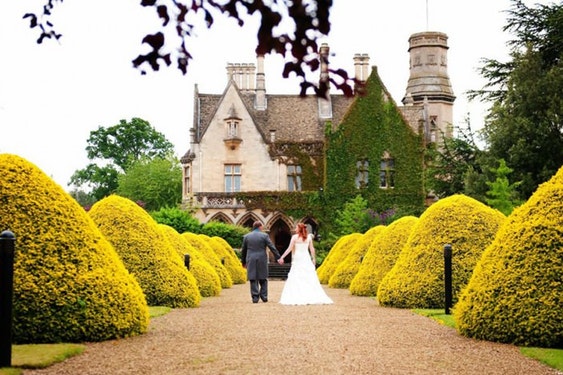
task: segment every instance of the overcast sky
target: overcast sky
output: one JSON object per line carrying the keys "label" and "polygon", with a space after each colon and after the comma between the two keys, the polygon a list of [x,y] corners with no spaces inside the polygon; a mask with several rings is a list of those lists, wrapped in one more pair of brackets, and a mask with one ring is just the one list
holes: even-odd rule
{"label": "overcast sky", "polygon": [[[60,42],[47,41],[40,45],[36,44],[37,34],[22,17],[26,12],[38,12],[44,0],[4,1],[0,4],[0,136],[0,152],[17,154],[35,164],[65,189],[74,171],[84,168],[89,162],[85,149],[89,134],[100,126],[109,127],[134,117],[145,119],[175,145],[176,154],[180,158],[189,148],[189,129],[192,124],[194,83],[205,93],[222,93],[227,84],[226,63],[255,63],[256,25],[251,22],[240,29],[233,20],[220,17],[211,29],[199,28],[196,36],[188,41],[188,48],[193,57],[186,76],[172,67],[143,75],[132,67],[131,60],[146,49],[140,43],[144,35],[158,30],[159,23],[152,9],[141,8],[139,0],[70,0],[57,4],[52,21],[63,36]],[[326,41],[332,50],[331,65],[344,68],[353,75],[353,54],[366,52],[394,99],[399,104],[405,92],[409,73],[408,39],[411,34],[424,31],[439,31],[448,34],[448,54],[449,74],[456,99],[454,107],[454,125],[461,125],[468,113],[473,127],[481,127],[486,107],[479,103],[467,103],[464,92],[471,89],[479,89],[485,83],[476,72],[482,58],[507,59],[506,41],[512,36],[502,32],[511,0],[481,0],[465,1],[439,0],[335,0],[331,12],[332,31]],[[279,57],[266,55],[266,88],[268,93],[299,93],[298,80],[281,78],[283,62]],[[553,1],[524,1],[529,6],[538,3],[547,4]]]}

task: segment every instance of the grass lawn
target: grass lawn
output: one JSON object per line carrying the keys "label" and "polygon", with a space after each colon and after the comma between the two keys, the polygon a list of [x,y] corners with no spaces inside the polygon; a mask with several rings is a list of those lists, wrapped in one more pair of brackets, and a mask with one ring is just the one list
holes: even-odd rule
{"label": "grass lawn", "polygon": [[[20,375],[23,368],[44,368],[64,360],[75,355],[81,354],[87,347],[82,344],[60,343],[62,344],[38,344],[16,345],[12,345],[12,358],[11,362],[13,367],[7,368],[0,368],[0,375]],[[172,308],[156,306],[157,307],[149,307],[150,319],[154,318],[165,314],[169,312]]]}
{"label": "grass lawn", "polygon": [[[533,358],[549,366],[558,370],[563,371],[563,349],[552,349],[529,347],[520,347],[520,352],[527,357]],[[439,323],[455,329],[455,323],[452,314],[445,314],[445,309],[413,309],[414,312],[420,315],[428,317],[435,320]]]}

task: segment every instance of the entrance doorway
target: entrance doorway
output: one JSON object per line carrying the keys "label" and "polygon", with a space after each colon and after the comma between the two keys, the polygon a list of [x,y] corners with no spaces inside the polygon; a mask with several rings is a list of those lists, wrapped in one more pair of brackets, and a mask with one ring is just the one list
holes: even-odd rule
{"label": "entrance doorway", "polygon": [[[274,223],[270,228],[270,232],[269,234],[271,239],[281,256],[289,245],[291,238],[291,231],[289,227],[284,220],[278,219]],[[291,263],[291,254],[292,253],[288,254],[284,260],[287,263]],[[270,253],[270,261],[275,261],[274,255]]]}

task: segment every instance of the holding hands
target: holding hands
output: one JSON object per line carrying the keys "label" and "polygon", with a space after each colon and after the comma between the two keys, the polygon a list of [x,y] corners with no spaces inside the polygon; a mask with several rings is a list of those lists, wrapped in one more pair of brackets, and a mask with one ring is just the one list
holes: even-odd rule
{"label": "holding hands", "polygon": [[280,257],[277,262],[281,265],[285,264],[284,263],[284,261],[282,257]]}

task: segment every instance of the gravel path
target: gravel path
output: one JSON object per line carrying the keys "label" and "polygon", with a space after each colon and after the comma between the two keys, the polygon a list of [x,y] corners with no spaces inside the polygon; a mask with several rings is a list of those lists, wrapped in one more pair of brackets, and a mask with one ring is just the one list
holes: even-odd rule
{"label": "gravel path", "polygon": [[200,307],[195,309],[176,309],[165,315],[152,320],[148,334],[132,338],[89,344],[85,353],[45,369],[24,371],[25,375],[53,374],[66,375],[215,374],[316,374],[490,374],[509,375],[562,374],[522,355],[515,346],[473,340],[462,337],[453,329],[441,325],[431,319],[414,314],[408,310],[379,307],[372,298],[352,296],[348,290],[326,288],[327,292],[334,301],[334,305],[304,306],[283,306],[278,303],[284,281],[270,281],[270,303],[251,304],[248,284],[234,286],[221,292],[221,296],[204,299]]}

